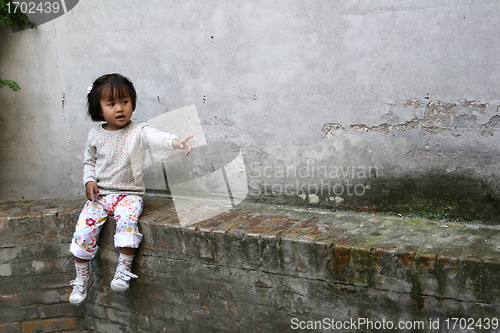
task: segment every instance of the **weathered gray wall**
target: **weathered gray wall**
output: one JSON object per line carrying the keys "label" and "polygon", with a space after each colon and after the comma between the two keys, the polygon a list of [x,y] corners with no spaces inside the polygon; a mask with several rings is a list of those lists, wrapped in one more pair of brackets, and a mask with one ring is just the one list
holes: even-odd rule
{"label": "weathered gray wall", "polygon": [[[245,155],[251,196],[262,197],[268,192],[294,202],[316,203],[317,199],[297,183],[318,184],[332,189],[338,184],[336,193],[317,193],[319,203],[351,207],[380,208],[396,198],[409,198],[409,191],[418,197],[452,195],[450,200],[458,206],[456,197],[492,203],[484,207],[473,204],[468,208],[478,210],[473,217],[496,206],[500,197],[499,144],[498,130],[500,97],[497,91],[500,77],[500,7],[497,1],[347,1],[343,2],[319,1],[118,1],[82,0],[72,11],[36,29],[13,33],[9,27],[0,29],[0,77],[17,80],[23,90],[15,93],[5,88],[0,89],[0,199],[49,198],[83,194],[81,161],[87,130],[94,125],[85,115],[86,87],[102,73],[119,72],[131,78],[137,86],[139,101],[134,120],[143,121],[180,107],[195,103],[208,141],[231,141],[241,146]],[[303,174],[283,176],[280,170],[288,166],[296,171],[305,166]],[[314,174],[313,166],[327,168],[328,176]],[[377,178],[358,172],[376,167]],[[347,188],[358,184],[358,195],[348,194]],[[411,206],[411,202],[403,200],[401,206]],[[449,201],[440,206],[453,207]],[[431,190],[416,193],[423,187]]]}

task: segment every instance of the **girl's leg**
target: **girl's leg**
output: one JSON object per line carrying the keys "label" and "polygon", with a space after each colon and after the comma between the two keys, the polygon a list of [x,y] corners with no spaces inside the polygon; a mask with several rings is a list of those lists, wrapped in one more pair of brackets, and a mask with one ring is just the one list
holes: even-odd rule
{"label": "girl's leg", "polygon": [[136,250],[135,248],[129,248],[123,247],[121,248],[120,249],[120,253],[122,253],[128,255],[134,255]]}
{"label": "girl's leg", "polygon": [[125,268],[125,270],[130,272],[135,254],[135,248],[120,248],[118,266],[117,265],[117,270],[121,268]]}
{"label": "girl's leg", "polygon": [[90,275],[89,264],[90,264],[90,260],[85,260],[75,257],[74,256],[74,260],[76,269],[76,274],[77,278],[88,279]]}
{"label": "girl's leg", "polygon": [[69,299],[72,304],[78,305],[84,302],[86,298],[88,290],[92,284],[93,280],[89,269],[90,259],[92,259],[97,250],[97,237],[107,217],[106,211],[97,203],[88,201],[85,205],[79,217],[70,250],[74,255],[76,274],[76,279],[70,282],[74,289]]}
{"label": "girl's leg", "polygon": [[138,229],[138,219],[142,212],[143,203],[141,197],[136,195],[128,195],[120,201],[116,207],[114,212],[116,223],[115,246],[120,248],[120,255],[116,273],[110,287],[115,291],[122,292],[128,290],[130,278],[138,278],[135,274],[131,273],[131,268],[136,248],[139,247],[142,237]]}
{"label": "girl's leg", "polygon": [[76,278],[78,279],[87,280],[90,276],[90,269],[89,271],[90,260],[86,260],[78,258],[79,257],[74,257],[75,266],[76,270]]}
{"label": "girl's leg", "polygon": [[69,298],[70,303],[74,305],[79,305],[83,303],[86,299],[88,290],[89,290],[93,282],[93,279],[90,273],[89,268],[90,261],[88,260],[76,261],[80,258],[75,258],[76,279],[71,281],[70,283],[73,288],[73,290]]}
{"label": "girl's leg", "polygon": [[81,259],[77,257],[74,257],[74,261],[79,263],[83,263],[90,262],[90,260]]}
{"label": "girl's leg", "polygon": [[83,260],[91,260],[95,255],[98,249],[97,240],[101,229],[108,217],[108,213],[101,203],[101,201],[97,202],[87,201],[80,214],[73,237],[72,243],[70,247],[70,250],[76,258]]}

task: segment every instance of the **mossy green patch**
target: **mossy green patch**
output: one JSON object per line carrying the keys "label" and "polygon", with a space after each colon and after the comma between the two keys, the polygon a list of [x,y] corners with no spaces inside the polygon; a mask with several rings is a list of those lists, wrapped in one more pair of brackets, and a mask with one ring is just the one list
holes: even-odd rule
{"label": "mossy green patch", "polygon": [[437,173],[430,173],[401,179],[381,181],[371,187],[375,189],[379,188],[380,195],[372,198],[375,205],[383,212],[397,213],[407,217],[429,218],[450,221],[478,221],[489,224],[497,224],[500,216],[500,202],[492,197],[487,185],[475,179],[464,176],[460,177]]}

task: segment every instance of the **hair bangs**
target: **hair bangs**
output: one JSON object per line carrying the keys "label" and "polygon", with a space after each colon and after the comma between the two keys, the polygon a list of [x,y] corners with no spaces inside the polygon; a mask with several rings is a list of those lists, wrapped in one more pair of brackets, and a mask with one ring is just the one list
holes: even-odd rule
{"label": "hair bangs", "polygon": [[122,81],[116,79],[116,77],[110,77],[108,81],[103,83],[99,88],[97,92],[101,99],[105,99],[111,101],[117,99],[121,99],[127,96],[132,98],[131,88],[126,84]]}

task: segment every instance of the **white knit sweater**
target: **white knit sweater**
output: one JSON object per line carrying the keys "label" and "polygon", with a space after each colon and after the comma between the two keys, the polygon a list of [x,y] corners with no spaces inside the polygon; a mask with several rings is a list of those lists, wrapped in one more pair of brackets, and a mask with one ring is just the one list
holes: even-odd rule
{"label": "white knit sweater", "polygon": [[126,126],[116,131],[105,130],[102,125],[98,125],[89,131],[84,157],[83,184],[93,180],[98,186],[100,195],[115,193],[134,194],[144,195],[145,188],[142,176],[142,172],[146,166],[145,161],[146,156],[145,152],[148,148],[155,152],[159,152],[173,149],[172,142],[177,136],[166,133],[153,128],[146,124],[131,122]]}

